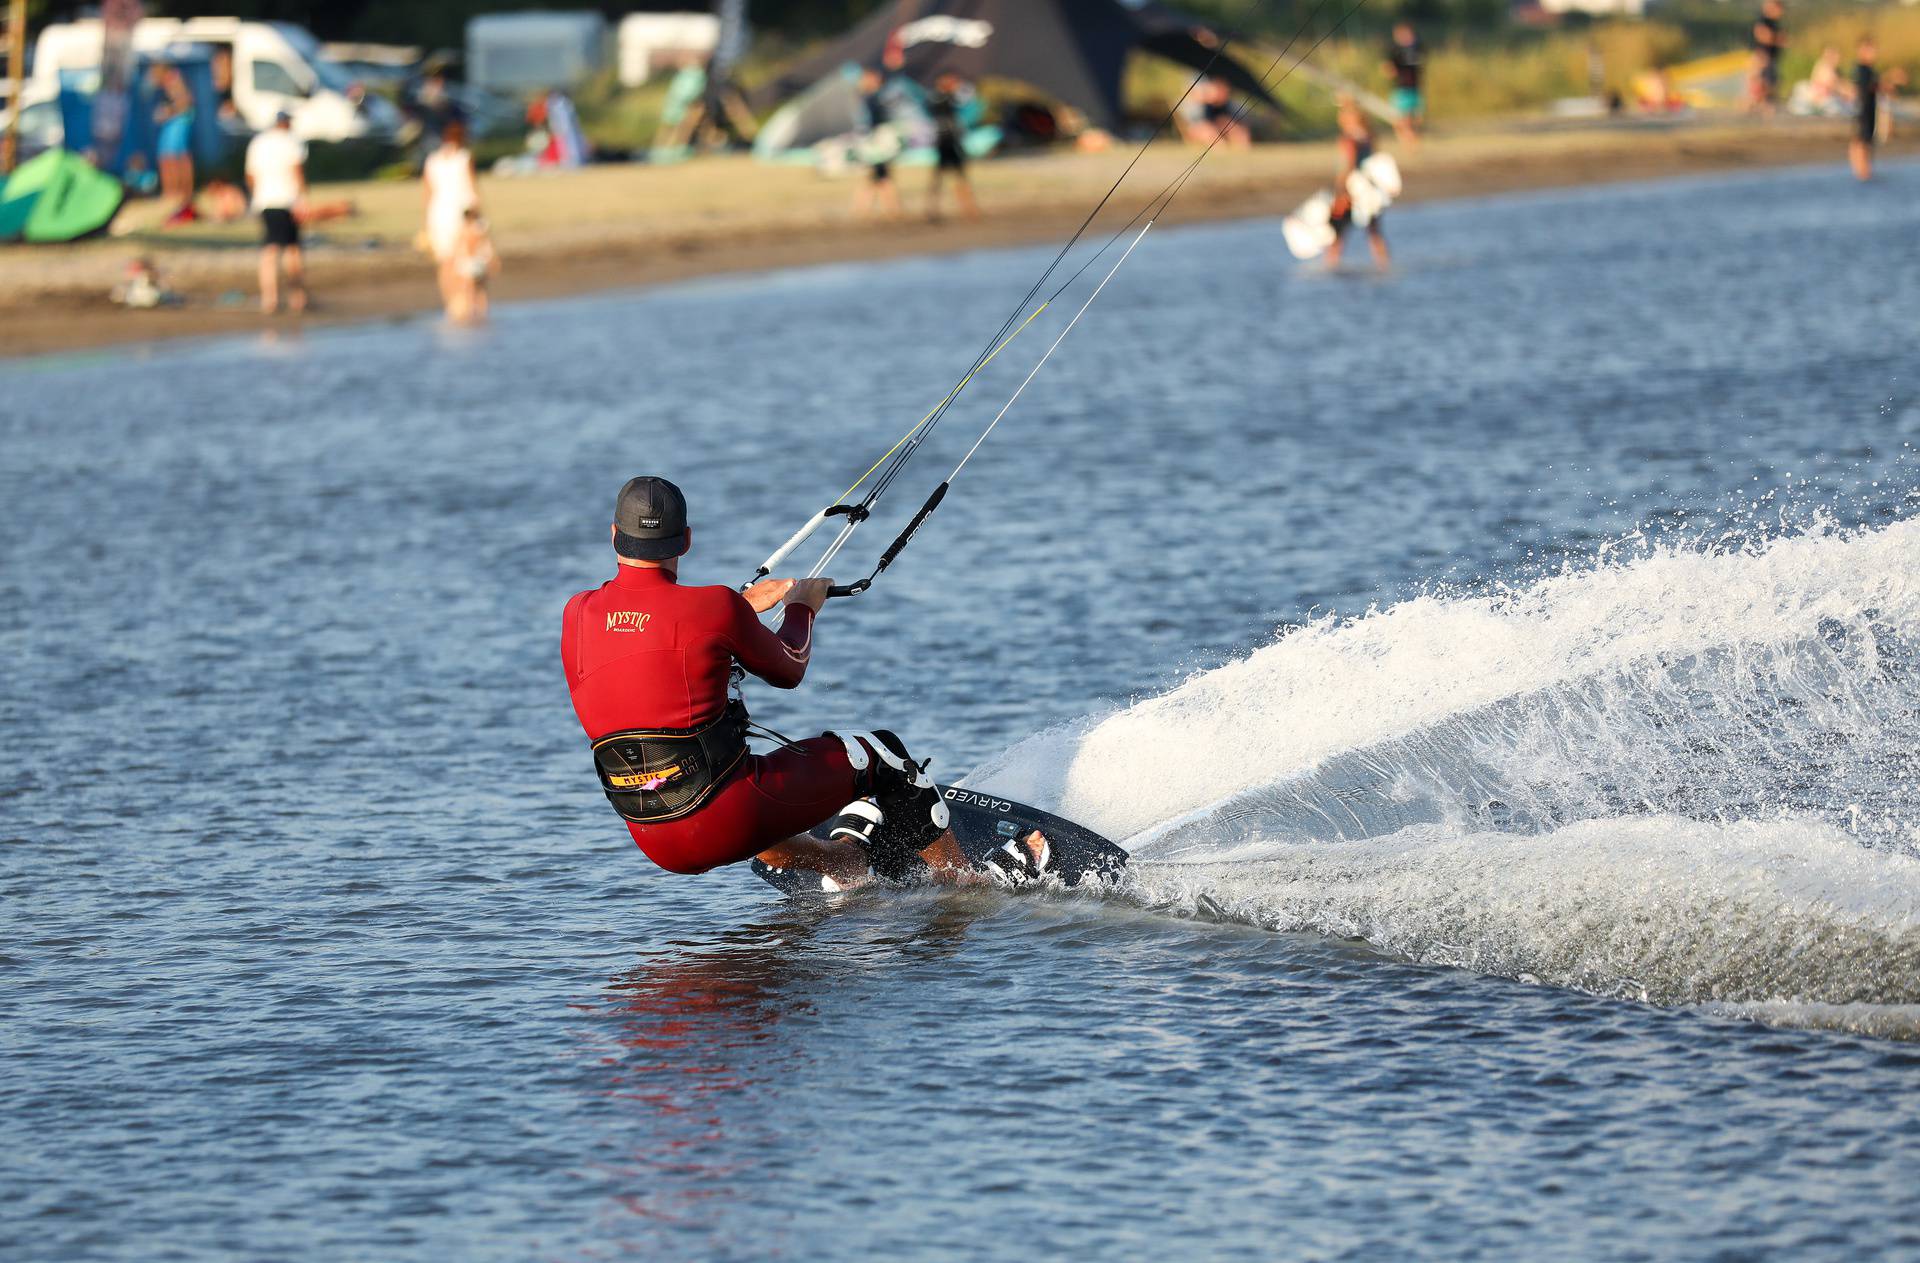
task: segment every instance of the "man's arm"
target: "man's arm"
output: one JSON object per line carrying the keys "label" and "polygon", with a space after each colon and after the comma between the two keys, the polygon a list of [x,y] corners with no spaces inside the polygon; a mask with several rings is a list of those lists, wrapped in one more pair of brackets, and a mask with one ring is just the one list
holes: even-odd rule
{"label": "man's arm", "polygon": [[794,583],[786,596],[785,617],[778,632],[770,631],[760,622],[747,598],[730,593],[732,617],[729,646],[738,662],[750,673],[778,688],[789,689],[799,686],[809,663],[814,616],[825,596],[827,580],[802,580]]}
{"label": "man's arm", "polygon": [[580,665],[578,660],[576,627],[589,592],[582,591],[570,598],[563,610],[561,642],[561,652],[563,671],[569,688],[580,678]]}

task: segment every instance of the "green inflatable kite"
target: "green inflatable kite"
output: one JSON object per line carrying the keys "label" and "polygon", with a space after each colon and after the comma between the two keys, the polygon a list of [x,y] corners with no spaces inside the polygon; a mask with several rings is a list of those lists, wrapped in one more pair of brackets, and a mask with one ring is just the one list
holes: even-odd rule
{"label": "green inflatable kite", "polygon": [[62,149],[52,149],[19,166],[0,188],[0,242],[56,243],[76,240],[105,230],[125,199],[120,180],[99,171],[81,155]]}

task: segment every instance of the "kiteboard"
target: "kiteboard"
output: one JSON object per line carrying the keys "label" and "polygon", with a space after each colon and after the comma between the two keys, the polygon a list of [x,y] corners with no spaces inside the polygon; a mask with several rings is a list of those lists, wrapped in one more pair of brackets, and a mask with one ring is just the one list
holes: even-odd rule
{"label": "kiteboard", "polygon": [[1304,261],[1317,258],[1333,245],[1337,235],[1330,222],[1330,212],[1334,197],[1329,191],[1323,190],[1314,194],[1282,220],[1282,231],[1289,249],[1295,257]]}
{"label": "kiteboard", "polygon": [[[1396,161],[1388,154],[1378,153],[1371,156],[1347,177],[1346,191],[1351,205],[1352,222],[1362,229],[1379,217],[1402,191],[1402,180]],[[1282,232],[1290,252],[1302,261],[1318,258],[1333,245],[1338,235],[1331,222],[1334,193],[1321,189],[1282,220]]]}
{"label": "kiteboard", "polygon": [[[1125,869],[1128,852],[1093,831],[1061,817],[1004,798],[964,788],[941,785],[939,790],[947,801],[956,843],[976,867],[986,871],[990,854],[1037,831],[1045,835],[1051,852],[1046,879],[1071,888],[1087,881],[1113,879]],[[819,874],[802,868],[776,869],[754,859],[752,866],[754,873],[789,897],[822,893]]]}

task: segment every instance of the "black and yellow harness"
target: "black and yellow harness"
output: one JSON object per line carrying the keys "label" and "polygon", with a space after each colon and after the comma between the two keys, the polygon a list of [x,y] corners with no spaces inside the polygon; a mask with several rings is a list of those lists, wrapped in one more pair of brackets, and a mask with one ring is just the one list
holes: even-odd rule
{"label": "black and yellow harness", "polygon": [[748,713],[742,701],[730,700],[720,717],[701,727],[686,729],[627,730],[606,735],[592,743],[596,769],[608,799],[623,818],[634,823],[660,823],[678,819],[700,808],[747,756]]}

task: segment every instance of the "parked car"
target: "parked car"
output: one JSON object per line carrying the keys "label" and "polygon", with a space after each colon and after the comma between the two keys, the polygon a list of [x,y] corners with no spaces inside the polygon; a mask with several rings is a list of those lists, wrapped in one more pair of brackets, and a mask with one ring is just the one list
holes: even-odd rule
{"label": "parked car", "polygon": [[[391,140],[402,120],[392,102],[365,91],[341,68],[321,55],[318,41],[304,29],[288,23],[246,21],[236,18],[147,19],[134,25],[133,46],[139,52],[156,56],[171,47],[188,46],[203,50],[216,61],[231,58],[232,131],[266,130],[282,110],[291,116],[294,133],[309,141]],[[48,102],[57,102],[63,74],[71,81],[99,73],[104,30],[96,18],[46,26],[37,40],[32,74],[23,95],[27,116]]]}

